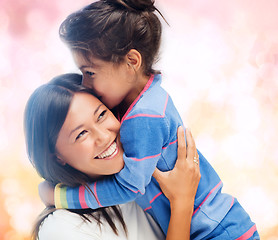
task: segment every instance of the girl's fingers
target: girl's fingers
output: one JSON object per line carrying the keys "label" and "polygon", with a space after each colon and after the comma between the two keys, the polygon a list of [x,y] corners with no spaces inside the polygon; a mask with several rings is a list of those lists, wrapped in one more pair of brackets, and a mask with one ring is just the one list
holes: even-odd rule
{"label": "girl's fingers", "polygon": [[184,159],[185,160],[187,156],[186,141],[185,142],[184,130],[182,126],[181,125],[178,129],[177,136],[178,144],[177,157],[178,155],[177,162],[181,159]]}

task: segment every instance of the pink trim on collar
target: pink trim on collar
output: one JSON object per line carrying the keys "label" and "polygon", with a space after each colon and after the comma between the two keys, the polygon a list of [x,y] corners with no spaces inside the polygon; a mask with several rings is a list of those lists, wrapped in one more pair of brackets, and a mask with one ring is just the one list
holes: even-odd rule
{"label": "pink trim on collar", "polygon": [[139,100],[142,95],[146,92],[151,85],[154,79],[154,75],[151,75],[150,79],[149,79],[144,88],[141,92],[129,107],[128,109],[121,120],[121,125],[122,123],[125,119],[134,106]]}

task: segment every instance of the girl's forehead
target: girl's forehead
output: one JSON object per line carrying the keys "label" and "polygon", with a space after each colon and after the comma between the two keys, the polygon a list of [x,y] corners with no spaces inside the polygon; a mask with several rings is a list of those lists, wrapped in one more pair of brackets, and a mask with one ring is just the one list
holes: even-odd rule
{"label": "girl's forehead", "polygon": [[87,67],[95,67],[93,68],[99,67],[101,60],[99,60],[92,55],[88,55],[82,54],[82,53],[78,51],[74,51],[73,53],[73,57],[79,69]]}

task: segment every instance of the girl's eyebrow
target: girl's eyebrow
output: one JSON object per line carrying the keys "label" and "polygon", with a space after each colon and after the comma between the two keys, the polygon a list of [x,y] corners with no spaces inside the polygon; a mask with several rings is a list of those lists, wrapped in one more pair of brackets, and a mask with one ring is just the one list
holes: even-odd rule
{"label": "girl's eyebrow", "polygon": [[[71,134],[80,128],[83,127],[83,124],[80,125],[75,128],[69,133],[69,138],[71,135]],[[96,114],[102,105],[105,105],[102,103],[95,109],[94,114],[95,116]]]}
{"label": "girl's eyebrow", "polygon": [[100,66],[92,62],[90,62],[90,64],[85,65],[81,65],[79,68],[80,70],[86,68],[97,68]]}
{"label": "girl's eyebrow", "polygon": [[79,67],[80,70],[86,68],[87,68],[92,66],[81,65],[83,66]]}

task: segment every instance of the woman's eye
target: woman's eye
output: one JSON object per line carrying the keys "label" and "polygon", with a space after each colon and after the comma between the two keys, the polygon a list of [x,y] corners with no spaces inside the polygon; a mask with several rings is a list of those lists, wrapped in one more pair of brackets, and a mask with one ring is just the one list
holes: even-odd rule
{"label": "woman's eye", "polygon": [[105,114],[106,114],[107,110],[103,110],[105,111],[102,111],[100,115],[98,116],[98,120],[101,120],[102,116],[103,118]]}
{"label": "woman's eye", "polygon": [[86,133],[88,132],[86,130],[82,130],[84,131],[80,132],[76,138],[77,141],[80,137],[81,137]]}
{"label": "woman's eye", "polygon": [[85,74],[91,77],[95,74],[94,73],[90,71],[86,71]]}

